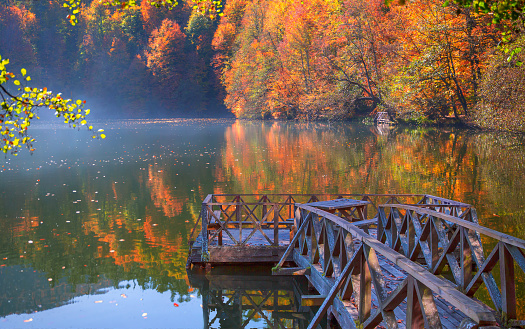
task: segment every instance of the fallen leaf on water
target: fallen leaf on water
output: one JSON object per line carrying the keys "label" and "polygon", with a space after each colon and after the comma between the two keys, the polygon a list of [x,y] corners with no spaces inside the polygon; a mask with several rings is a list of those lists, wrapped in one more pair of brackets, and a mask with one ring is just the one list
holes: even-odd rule
{"label": "fallen leaf on water", "polygon": [[174,303],[172,304],[176,307],[180,306],[178,305],[180,304]]}
{"label": "fallen leaf on water", "polygon": [[123,298],[127,298],[128,297],[124,294],[121,294],[122,299]]}
{"label": "fallen leaf on water", "polygon": [[147,316],[147,313],[142,313],[142,316],[145,317]]}
{"label": "fallen leaf on water", "polygon": [[33,318],[29,318],[31,319],[24,320],[24,322],[32,322],[33,320]]}
{"label": "fallen leaf on water", "polygon": [[102,303],[104,301],[101,300],[97,300],[99,301],[95,301],[95,303]]}

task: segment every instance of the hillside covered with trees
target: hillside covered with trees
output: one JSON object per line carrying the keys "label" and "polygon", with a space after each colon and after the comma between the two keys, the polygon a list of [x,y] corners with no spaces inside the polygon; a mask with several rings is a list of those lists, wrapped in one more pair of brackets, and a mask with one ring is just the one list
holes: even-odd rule
{"label": "hillside covered with trees", "polygon": [[78,22],[73,26],[66,18],[70,10],[62,7],[63,1],[28,1],[1,0],[0,5],[0,56],[10,59],[9,68],[13,73],[25,68],[32,73],[34,81],[60,91],[67,96],[84,97],[103,116],[147,117],[156,116],[223,116],[230,112],[240,118],[270,118],[339,120],[386,110],[399,119],[421,123],[451,117],[486,127],[524,131],[524,76],[522,46],[525,40],[521,33],[521,11],[516,17],[485,14],[468,7],[469,1],[444,5],[442,0],[413,0],[401,5],[380,0],[310,0],[229,0],[222,3],[224,12],[214,17],[201,13],[190,0],[170,9],[153,7],[148,1],[139,1],[133,6],[107,6],[98,1],[83,1],[78,13]]}
{"label": "hillside covered with trees", "polygon": [[2,1],[0,7],[0,55],[10,60],[9,69],[17,74],[23,66],[31,74],[34,85],[41,84],[63,93],[64,97],[81,97],[88,100],[99,116],[151,117],[166,116],[214,116],[226,113],[222,100],[222,86],[210,63],[213,55],[211,44],[217,21],[196,13],[187,3],[180,4],[173,9],[157,8],[145,1],[125,9],[106,6],[99,1],[83,1],[78,16],[78,23],[73,26],[67,19],[69,11],[61,6],[63,1]]}

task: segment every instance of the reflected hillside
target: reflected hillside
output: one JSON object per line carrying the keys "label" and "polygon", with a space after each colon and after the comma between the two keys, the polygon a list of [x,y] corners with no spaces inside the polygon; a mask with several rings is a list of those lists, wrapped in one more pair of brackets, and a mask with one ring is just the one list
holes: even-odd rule
{"label": "reflected hillside", "polygon": [[362,180],[360,170],[367,165],[367,155],[375,152],[376,143],[372,143],[374,136],[368,128],[338,125],[334,127],[326,124],[291,124],[276,122],[272,124],[243,122],[238,121],[225,131],[225,145],[222,151],[222,166],[216,169],[216,177],[233,185],[229,190],[256,193],[299,193],[330,192],[334,193],[347,191],[362,192],[364,186],[357,181]]}
{"label": "reflected hillside", "polygon": [[[231,193],[419,193],[425,193],[470,203],[475,205],[482,223],[505,232],[516,231],[524,214],[525,188],[519,183],[524,181],[523,161],[525,152],[523,138],[512,135],[505,136],[457,130],[441,130],[424,128],[414,129],[397,128],[384,134],[371,127],[343,124],[330,125],[322,124],[253,123],[239,121],[225,130],[225,145],[222,151],[222,166],[216,168],[216,178],[229,183],[227,191]],[[506,227],[507,220],[517,223],[514,229]],[[525,230],[520,229],[518,235],[525,236]]]}

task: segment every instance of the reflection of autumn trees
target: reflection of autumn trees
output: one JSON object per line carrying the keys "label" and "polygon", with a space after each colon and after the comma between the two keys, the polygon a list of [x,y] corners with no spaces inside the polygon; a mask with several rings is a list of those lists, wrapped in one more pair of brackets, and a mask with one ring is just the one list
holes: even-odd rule
{"label": "reflection of autumn trees", "polygon": [[[108,174],[112,179],[101,184],[94,184],[93,178],[100,176],[93,173],[82,174],[78,185],[69,181],[70,177],[63,178],[71,185],[83,186],[73,194],[68,186],[55,192],[56,196],[37,201],[40,194],[38,189],[25,199],[23,215],[12,217],[12,221],[0,221],[0,227],[5,234],[0,243],[2,254],[0,266],[25,265],[45,273],[56,282],[62,278],[74,286],[81,283],[90,282],[96,283],[103,277],[111,280],[115,285],[122,280],[136,280],[141,284],[155,287],[161,291],[169,290],[182,296],[187,294],[185,265],[187,253],[187,237],[192,224],[189,220],[195,220],[199,213],[184,208],[188,198],[175,195],[167,169],[172,169],[167,165],[160,164],[136,171],[137,175],[129,175],[115,171]],[[42,186],[39,190],[46,190],[51,186]]]}
{"label": "reflection of autumn trees", "polygon": [[174,217],[181,214],[184,201],[176,199],[172,194],[173,190],[171,186],[166,180],[164,171],[156,166],[149,165],[148,170],[148,180],[146,183],[151,192],[151,196],[156,208],[162,208],[164,214],[168,217]]}
{"label": "reflection of autumn trees", "polygon": [[222,166],[216,167],[216,175],[236,184],[232,189],[246,193],[257,193],[270,192],[281,193],[340,192],[349,191],[347,182],[352,180],[353,176],[358,176],[354,168],[357,163],[364,162],[364,151],[361,145],[352,150],[349,144],[343,142],[345,131],[342,127],[332,130],[323,125],[311,125],[309,129],[297,129],[293,126],[276,123],[269,126],[263,125],[262,129],[257,125],[245,124],[237,122],[228,129],[225,134],[226,142],[222,154]]}
{"label": "reflection of autumn trees", "polygon": [[[387,137],[373,134],[370,130],[355,127],[312,125],[307,130],[280,123],[258,125],[236,122],[225,133],[226,142],[222,154],[222,165],[216,168],[217,180],[229,182],[227,190],[220,192],[254,193],[426,193],[473,204],[477,209],[482,223],[504,232],[523,231],[517,223],[524,210],[525,192],[520,183],[524,181],[522,166],[525,155],[523,150],[522,139],[514,136],[495,138],[492,134],[474,134],[463,131],[440,131],[432,129],[396,130]],[[506,227],[514,223],[514,228]],[[501,150],[513,150],[508,153]]]}

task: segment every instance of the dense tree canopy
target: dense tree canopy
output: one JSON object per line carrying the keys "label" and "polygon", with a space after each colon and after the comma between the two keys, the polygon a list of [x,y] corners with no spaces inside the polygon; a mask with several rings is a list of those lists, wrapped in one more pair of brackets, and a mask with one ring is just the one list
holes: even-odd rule
{"label": "dense tree canopy", "polygon": [[[345,119],[383,109],[405,120],[437,120],[447,116],[487,122],[487,115],[502,115],[497,102],[488,101],[490,87],[499,82],[500,90],[508,90],[505,115],[524,119],[516,110],[518,99],[508,85],[522,72],[520,56],[522,42],[517,40],[523,24],[523,2],[456,0],[443,4],[442,0],[412,0],[402,4],[382,0],[321,0],[303,1],[295,0],[227,1],[195,0],[178,3],[173,0],[146,1],[124,0],[53,0],[45,3],[2,0],[0,4],[0,52],[2,59],[0,80],[2,152],[15,152],[23,145],[33,149],[27,130],[39,107],[49,108],[74,127],[86,125],[85,116],[89,113],[82,100],[74,101],[50,91],[54,89],[62,90],[64,94],[80,94],[97,107],[111,108],[114,115],[131,117],[197,115],[218,115],[224,105],[239,118]],[[506,55],[499,55],[502,43]]]}
{"label": "dense tree canopy", "polygon": [[[60,0],[47,2],[0,1],[0,54],[2,58],[2,76],[0,80],[2,151],[15,153],[24,145],[33,151],[32,138],[27,133],[32,120],[38,118],[36,110],[44,107],[55,111],[56,117],[63,117],[64,121],[74,127],[88,126],[85,117],[90,111],[84,108],[85,101],[71,100],[63,95],[81,94],[98,108],[105,108],[105,116],[122,116],[131,117],[188,115],[186,109],[192,108],[190,115],[217,115],[222,109],[220,83],[210,62],[212,57],[211,42],[216,22],[213,18],[220,13],[221,3],[191,1],[178,4],[174,2],[140,2],[64,1]],[[51,89],[61,90],[63,94],[51,93]],[[26,72],[31,72],[31,78],[26,76]]]}

